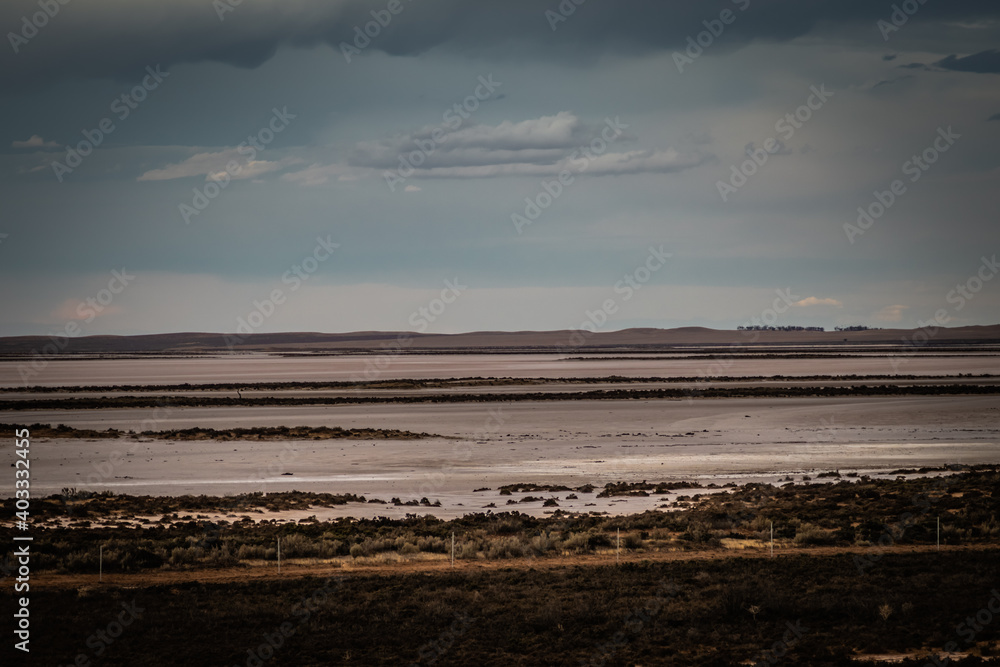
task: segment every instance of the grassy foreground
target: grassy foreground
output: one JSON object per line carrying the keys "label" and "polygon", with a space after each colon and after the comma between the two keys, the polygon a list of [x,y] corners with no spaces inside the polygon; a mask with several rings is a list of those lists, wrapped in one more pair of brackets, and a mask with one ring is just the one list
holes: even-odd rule
{"label": "grassy foreground", "polygon": [[924,665],[927,652],[950,648],[974,655],[959,664],[983,664],[977,656],[999,655],[1000,615],[982,622],[1000,581],[1000,549],[887,555],[862,574],[851,555],[764,557],[535,569],[466,570],[433,574],[350,574],[226,584],[184,583],[143,587],[104,586],[37,590],[32,597],[35,638],[30,664],[72,664],[79,658],[103,665],[562,665],[733,665],[737,664],[852,665],[851,656],[896,653],[914,657],[903,665]]}
{"label": "grassy foreground", "polygon": [[[27,664],[64,665],[469,665],[857,665],[860,657],[903,656],[902,665],[935,665],[928,656],[947,650],[969,667],[1000,654],[1000,477],[995,466],[972,466],[943,477],[905,477],[934,471],[900,471],[896,480],[852,479],[825,472],[822,484],[746,485],[723,493],[670,497],[672,509],[618,517],[562,513],[539,519],[519,513],[479,513],[448,521],[413,515],[400,519],[275,522],[267,513],[365,500],[361,498],[294,492],[264,496],[156,498],[68,493],[36,502],[31,583],[32,653]],[[677,483],[622,483],[574,488],[517,484],[491,491],[620,496],[668,494]],[[457,568],[447,568],[451,533],[457,534]],[[277,575],[275,542],[280,537],[286,567]],[[771,559],[765,545],[773,523],[777,550]],[[0,594],[6,609],[15,607],[10,585]],[[103,551],[104,583],[97,583],[98,549]],[[13,504],[6,500],[0,519],[13,519]],[[623,553],[621,565],[614,565],[619,530]],[[150,515],[141,525],[125,520],[141,512]],[[197,515],[222,510],[226,520]],[[10,543],[10,526],[0,528],[0,538]],[[944,549],[936,551],[938,517]],[[10,553],[0,566],[10,572]]]}

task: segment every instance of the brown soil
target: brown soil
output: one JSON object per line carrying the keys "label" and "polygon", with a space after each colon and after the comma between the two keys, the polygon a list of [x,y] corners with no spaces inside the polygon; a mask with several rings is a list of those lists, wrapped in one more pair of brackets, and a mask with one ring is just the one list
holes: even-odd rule
{"label": "brown soil", "polygon": [[[531,558],[492,560],[472,560],[456,559],[453,567],[446,556],[379,563],[364,562],[353,565],[350,559],[315,563],[297,562],[283,563],[280,575],[274,562],[226,568],[183,570],[166,570],[128,574],[117,573],[100,576],[96,574],[63,574],[39,572],[32,579],[32,588],[69,589],[100,585],[137,588],[195,582],[205,584],[244,583],[248,581],[264,581],[356,573],[373,574],[399,574],[461,572],[492,570],[550,570],[579,567],[603,567],[615,562],[614,550],[590,554],[576,554]],[[636,553],[621,552],[620,563],[663,562],[716,560],[729,558],[764,559],[771,558],[768,548],[749,548],[745,549],[714,549],[691,551],[680,550]],[[841,547],[784,547],[774,549],[774,558],[802,555],[809,556],[825,556],[849,554],[877,554],[884,555],[933,552],[939,549],[933,545],[894,545],[886,547],[871,546]],[[997,545],[941,545],[940,552],[971,552],[995,549]]]}

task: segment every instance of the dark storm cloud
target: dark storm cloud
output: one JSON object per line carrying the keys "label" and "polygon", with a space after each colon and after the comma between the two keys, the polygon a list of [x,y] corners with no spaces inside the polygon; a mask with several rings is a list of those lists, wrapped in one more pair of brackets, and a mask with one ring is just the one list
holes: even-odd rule
{"label": "dark storm cloud", "polygon": [[1000,73],[1000,50],[987,50],[969,56],[961,57],[954,55],[950,55],[934,64],[939,67],[950,70],[974,73]]}
{"label": "dark storm cloud", "polygon": [[[25,41],[10,36],[33,31],[24,24],[40,10],[33,0],[7,1],[0,5],[0,23],[10,44],[4,51],[0,84],[9,89],[22,89],[67,78],[90,77],[132,78],[148,64],[173,65],[186,62],[216,61],[242,67],[257,67],[271,57],[280,45],[307,46],[326,43],[337,49],[353,40],[355,28],[373,20],[371,11],[383,12],[391,0],[283,0],[245,0],[234,7],[229,0],[177,0],[139,3],[134,0],[95,0],[64,5]],[[574,58],[591,58],[608,51],[640,53],[684,46],[688,37],[705,29],[701,22],[717,18],[723,9],[735,11],[736,19],[718,40],[730,48],[754,40],[784,41],[847,23],[864,26],[877,36],[875,21],[887,19],[892,6],[867,0],[639,0],[616,2],[593,0],[578,6],[567,0],[561,5],[576,8],[564,21],[555,22],[546,11],[559,13],[560,0],[400,0],[401,9],[366,47],[395,55],[414,55],[438,46],[462,52],[512,56],[545,53]],[[1000,16],[1000,4],[992,0],[969,0],[923,4],[909,22],[986,20]],[[981,71],[995,62],[995,53],[945,61],[947,67]]]}

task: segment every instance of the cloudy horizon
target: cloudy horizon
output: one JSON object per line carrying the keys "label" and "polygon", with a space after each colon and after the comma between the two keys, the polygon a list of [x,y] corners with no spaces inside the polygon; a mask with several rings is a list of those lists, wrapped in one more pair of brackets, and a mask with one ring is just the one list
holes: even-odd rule
{"label": "cloudy horizon", "polygon": [[570,329],[600,320],[599,328],[702,326],[735,329],[775,309],[774,325],[911,327],[943,317],[949,326],[998,324],[1000,308],[996,185],[1000,184],[1000,5],[984,2],[728,0],[679,2],[360,0],[172,0],[165,2],[18,0],[0,5],[3,33],[0,112],[0,270],[4,279],[2,336],[63,332],[71,323],[81,335],[237,330],[240,321],[258,321],[254,332],[412,330],[434,333]]}

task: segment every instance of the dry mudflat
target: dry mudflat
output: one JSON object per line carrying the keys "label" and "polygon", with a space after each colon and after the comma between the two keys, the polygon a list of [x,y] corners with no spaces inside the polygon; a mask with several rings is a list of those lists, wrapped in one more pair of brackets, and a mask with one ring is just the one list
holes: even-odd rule
{"label": "dry mudflat", "polygon": [[[899,468],[1000,462],[1000,396],[806,399],[733,399],[677,401],[590,401],[256,408],[179,408],[167,410],[112,410],[0,413],[0,421],[63,423],[79,428],[148,430],[151,419],[156,430],[208,427],[216,429],[293,426],[394,429],[445,436],[419,439],[231,441],[135,438],[38,440],[33,449],[34,489],[53,494],[66,487],[154,495],[211,494],[293,490],[360,494],[368,497],[441,500],[442,507],[406,510],[451,517],[510,500],[476,489],[518,482],[575,485],[638,480],[692,480],[703,484],[754,481],[770,482],[832,470],[879,474]],[[601,502],[562,499],[559,507],[573,511],[631,512],[654,508],[654,500],[644,498]],[[330,515],[386,513],[384,507],[351,507],[326,510]],[[550,512],[535,502],[517,508],[532,513]]]}
{"label": "dry mudflat", "polygon": [[[148,495],[223,494],[295,490],[441,501],[440,507],[405,510],[451,517],[514,501],[480,489],[521,482],[574,486],[646,479],[708,483],[774,482],[834,470],[880,475],[898,468],[1000,462],[1000,395],[705,398],[638,400],[569,400],[583,391],[708,386],[708,382],[601,382],[599,378],[716,378],[714,386],[794,387],[857,384],[850,375],[909,376],[866,384],[994,386],[1000,373],[1000,354],[929,351],[891,356],[880,350],[854,350],[800,359],[810,348],[798,348],[787,354],[686,354],[636,355],[480,354],[293,356],[255,354],[194,358],[71,359],[53,361],[31,379],[36,386],[63,389],[61,393],[24,392],[15,361],[0,361],[0,398],[12,405],[41,398],[104,396],[102,391],[66,392],[74,386],[119,386],[107,396],[126,394],[159,400],[173,396],[311,397],[410,396],[429,392],[472,395],[476,402],[196,407],[0,410],[0,422],[140,431],[298,427],[395,430],[432,435],[418,440],[285,438],[274,440],[152,438],[139,436],[37,439],[32,452],[32,483],[36,493],[59,493],[63,488]],[[254,383],[382,381],[464,377],[509,378],[496,385],[420,388],[343,387],[330,389],[278,389]],[[570,500],[558,498],[561,510],[626,513],[655,508],[658,499]],[[564,392],[567,400],[489,401],[491,392],[518,395],[529,391]],[[149,392],[148,387],[183,384],[232,383],[224,389]],[[368,517],[387,511],[379,506],[324,508],[331,517],[353,512]],[[555,510],[528,501],[517,508],[538,515]],[[782,377],[740,382],[739,377]]]}
{"label": "dry mudflat", "polygon": [[561,378],[622,376],[629,377],[670,377],[804,375],[881,374],[942,375],[1000,373],[1000,353],[957,354],[872,352],[847,356],[833,355],[823,358],[773,357],[743,352],[733,354],[723,350],[717,356],[695,355],[650,355],[646,358],[620,358],[608,355],[573,356],[558,354],[509,354],[359,355],[288,357],[260,354],[185,358],[53,359],[36,373],[22,374],[26,361],[0,360],[0,387],[88,385],[286,382],[322,380],[329,381],[358,381],[400,378],[519,377]]}

